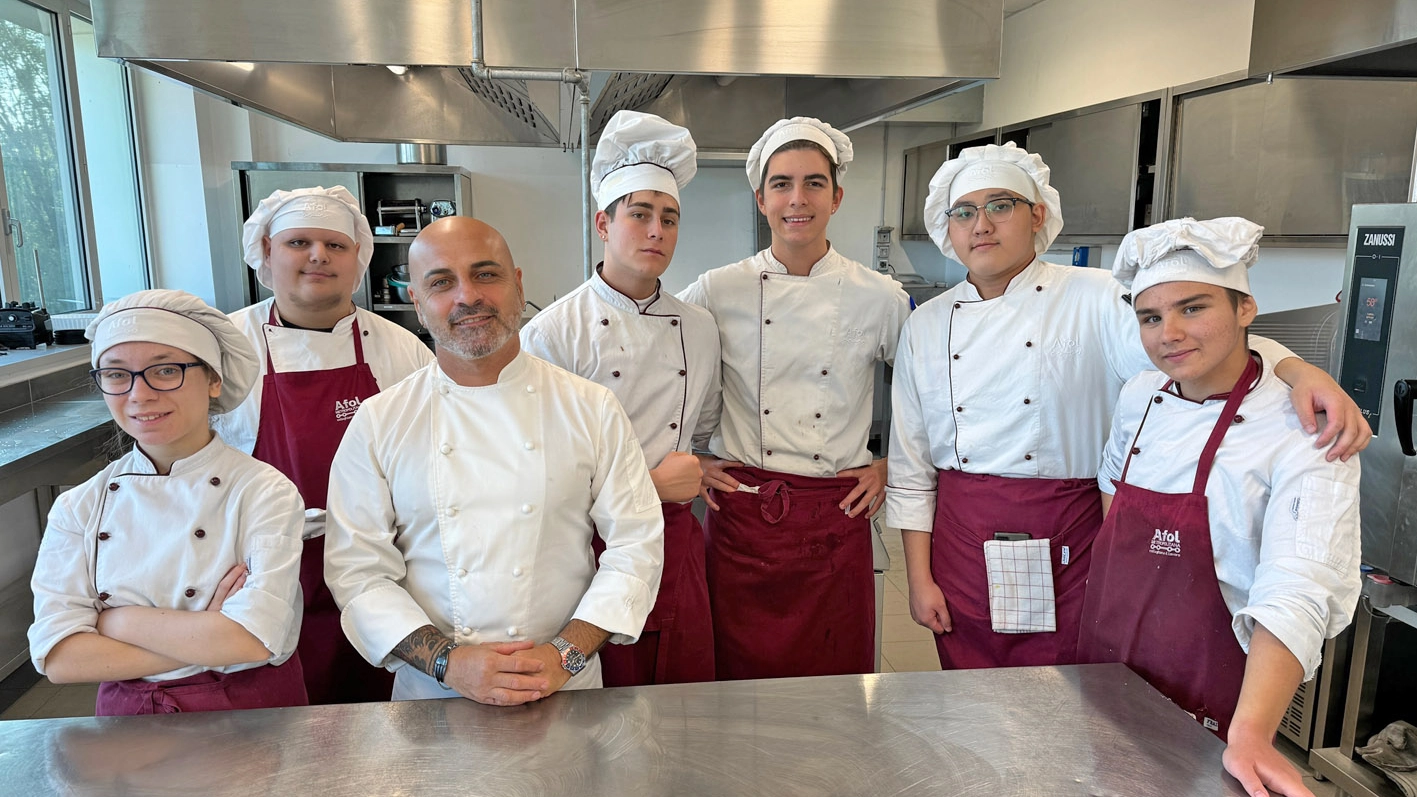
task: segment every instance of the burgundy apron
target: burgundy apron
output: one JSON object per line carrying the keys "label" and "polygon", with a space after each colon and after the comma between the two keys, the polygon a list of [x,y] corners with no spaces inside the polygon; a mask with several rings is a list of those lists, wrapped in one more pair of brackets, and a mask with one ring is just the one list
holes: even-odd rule
{"label": "burgundy apron", "polygon": [[713,491],[721,510],[708,512],[706,525],[708,585],[714,625],[716,671],[719,680],[874,673],[875,595],[870,521],[864,514],[850,519],[838,506],[858,482],[853,478],[817,478],[744,467],[727,471],[742,484],[759,487],[759,493]]}
{"label": "burgundy apron", "polygon": [[[1092,545],[1102,524],[1101,495],[1095,479],[1014,478],[967,473],[951,469],[938,472],[937,506],[932,536],[931,572],[940,587],[953,623],[951,632],[934,637],[942,669],[960,669],[1071,664],[1076,661],[1076,643]],[[1049,539],[1055,595],[1056,632],[995,633],[990,613],[989,580],[983,546],[998,532],[1022,532],[1034,539]]]}
{"label": "burgundy apron", "polygon": [[[325,370],[276,373],[267,344],[259,427],[252,456],[279,469],[298,487],[308,509],[326,507],[331,462],[358,404],[379,392],[378,384],[364,358],[361,333],[356,320],[353,325],[355,365]],[[350,645],[340,625],[340,612],[324,581],[324,537],[305,540],[299,576],[304,598],[304,612],[298,648],[311,704],[388,701],[392,693],[393,674],[368,664]],[[273,305],[269,325],[277,324]]]}
{"label": "burgundy apron", "polygon": [[[689,504],[662,503],[665,526],[663,575],[655,604],[638,641],[632,645],[605,645],[600,652],[603,684],[608,687],[713,681],[715,676],[713,628],[705,570],[704,533]],[[604,547],[598,535],[595,540],[597,556]]]}
{"label": "burgundy apron", "polygon": [[123,716],[203,711],[267,708],[308,705],[299,654],[293,654],[286,662],[278,666],[266,665],[231,673],[207,671],[175,680],[152,682],[139,679],[100,683],[94,716]]}
{"label": "burgundy apron", "polygon": [[1234,635],[1231,613],[1222,598],[1216,574],[1205,489],[1218,448],[1259,371],[1253,357],[1232,391],[1198,461],[1192,492],[1183,494],[1159,493],[1125,483],[1129,454],[1094,555],[1078,650],[1084,662],[1123,662],[1224,740],[1238,702],[1247,657]]}

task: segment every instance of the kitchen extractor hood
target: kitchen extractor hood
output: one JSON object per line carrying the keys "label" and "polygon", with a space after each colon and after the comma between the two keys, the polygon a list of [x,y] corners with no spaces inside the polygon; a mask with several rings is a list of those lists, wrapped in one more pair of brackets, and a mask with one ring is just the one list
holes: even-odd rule
{"label": "kitchen extractor hood", "polygon": [[1417,77],[1417,4],[1407,0],[1291,0],[1255,0],[1249,69],[1250,77],[1264,77],[1271,74],[1356,77]]}
{"label": "kitchen extractor hood", "polygon": [[340,141],[576,146],[582,136],[573,121],[575,97],[561,86],[488,78],[475,67],[490,64],[496,71],[559,70],[593,77],[592,139],[612,113],[625,107],[647,110],[692,127],[702,148],[746,149],[769,123],[785,116],[812,115],[848,130],[998,78],[1004,0],[417,0],[92,0],[100,55],[124,60]]}

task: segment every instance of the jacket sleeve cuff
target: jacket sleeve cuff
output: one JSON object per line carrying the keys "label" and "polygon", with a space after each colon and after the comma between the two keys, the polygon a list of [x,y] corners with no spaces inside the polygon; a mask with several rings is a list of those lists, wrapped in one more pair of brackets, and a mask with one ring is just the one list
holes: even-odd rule
{"label": "jacket sleeve cuff", "polygon": [[414,631],[426,625],[434,625],[427,614],[407,592],[392,584],[358,594],[350,600],[341,613],[341,627],[355,649],[372,665],[390,668],[398,661],[390,655],[396,646]]}
{"label": "jacket sleeve cuff", "polygon": [[597,572],[572,617],[611,633],[609,642],[613,644],[631,644],[637,641],[653,605],[653,597],[648,584],[637,578],[621,573],[602,569]]}
{"label": "jacket sleeve cuff", "polygon": [[1256,623],[1261,625],[1278,639],[1301,664],[1304,670],[1303,681],[1312,679],[1321,660],[1324,635],[1322,627],[1295,617],[1294,612],[1270,605],[1257,605],[1243,608],[1233,616],[1232,626],[1243,649],[1248,654]]}
{"label": "jacket sleeve cuff", "polygon": [[906,490],[887,486],[885,507],[886,511],[886,526],[897,529],[929,532],[933,530],[934,519],[936,512],[937,494],[933,491],[924,491]]}

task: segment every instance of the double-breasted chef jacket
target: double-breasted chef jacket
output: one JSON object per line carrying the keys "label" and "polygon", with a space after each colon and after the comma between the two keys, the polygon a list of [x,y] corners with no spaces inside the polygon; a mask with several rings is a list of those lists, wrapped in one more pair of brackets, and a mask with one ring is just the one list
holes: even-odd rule
{"label": "double-breasted chef jacket", "polygon": [[33,666],[43,675],[46,657],[57,643],[75,633],[96,632],[99,612],[110,607],[143,606],[189,611],[204,611],[223,576],[234,566],[244,562],[250,571],[244,586],[225,599],[220,612],[246,629],[273,653],[268,660],[217,667],[188,666],[144,678],[147,682],[172,681],[207,671],[230,673],[287,662],[296,648],[301,620],[299,573],[303,503],[293,484],[276,469],[228,446],[216,436],[194,455],[174,462],[168,475],[159,475],[150,460],[136,448],[78,487],[61,494],[52,508],[31,582],[36,620],[28,631]]}
{"label": "double-breasted chef jacket", "polygon": [[840,471],[867,465],[873,460],[868,447],[876,363],[894,358],[900,331],[910,311],[909,298],[899,283],[848,259],[833,248],[804,276],[793,275],[766,249],[745,260],[707,272],[679,294],[679,298],[708,309],[718,325],[723,359],[723,416],[709,447],[716,456],[757,468],[814,477],[833,477]]}
{"label": "double-breasted chef jacket", "polygon": [[[1351,622],[1361,588],[1360,572],[1359,459],[1326,461],[1326,451],[1314,447],[1315,436],[1305,432],[1292,405],[1289,388],[1273,373],[1273,363],[1261,354],[1263,369],[1257,384],[1244,399],[1217,453],[1205,490],[1216,577],[1239,645],[1247,652],[1256,622],[1272,632],[1303,665],[1307,681],[1318,665],[1324,640],[1338,634]],[[1126,466],[1125,483],[1162,494],[1190,493],[1198,459],[1225,402],[1222,397],[1196,401],[1181,397],[1165,374],[1152,370],[1137,375],[1122,390],[1097,479],[1100,490],[1111,495]],[[1183,535],[1179,541],[1165,540],[1160,546],[1188,543]],[[1136,530],[1151,539],[1155,529]]]}
{"label": "double-breasted chef jacket", "polygon": [[702,308],[658,291],[643,302],[631,299],[608,285],[597,271],[589,280],[536,315],[521,330],[522,349],[610,389],[626,410],[649,467],[657,467],[671,451],[691,452],[696,444],[707,451],[710,436],[717,427],[721,411],[720,341],[712,316]]}
{"label": "double-breasted chef jacket", "polygon": [[[610,642],[625,644],[637,639],[657,593],[663,558],[663,523],[658,498],[628,418],[611,391],[523,352],[503,369],[495,385],[460,387],[434,363],[363,403],[344,439],[333,463],[326,547],[326,579],[342,611],[342,628],[367,661],[396,671],[395,699],[446,697],[449,693],[428,676],[407,666],[390,652],[413,631],[430,623],[460,644],[529,640],[544,644],[575,618],[610,632]],[[566,688],[600,686],[600,665],[596,657]],[[597,570],[590,539],[597,530],[607,545]]]}

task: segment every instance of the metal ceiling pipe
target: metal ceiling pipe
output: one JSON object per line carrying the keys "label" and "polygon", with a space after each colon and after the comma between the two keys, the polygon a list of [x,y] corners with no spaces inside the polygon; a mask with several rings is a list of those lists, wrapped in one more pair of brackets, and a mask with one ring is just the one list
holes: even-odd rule
{"label": "metal ceiling pipe", "polygon": [[486,65],[484,52],[482,0],[469,0],[471,12],[471,55],[469,69],[475,77],[489,79],[555,81],[576,86],[580,108],[580,124],[583,263],[584,279],[589,279],[593,270],[591,236],[591,205],[592,199],[590,182],[591,162],[589,151],[589,118],[590,112],[589,73],[575,68],[541,69],[490,67]]}
{"label": "metal ceiling pipe", "polygon": [[397,163],[403,165],[408,164],[447,165],[447,145],[439,144],[411,143],[398,143],[397,148]]}

